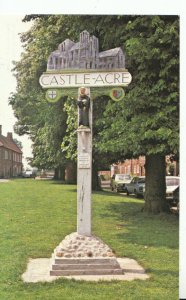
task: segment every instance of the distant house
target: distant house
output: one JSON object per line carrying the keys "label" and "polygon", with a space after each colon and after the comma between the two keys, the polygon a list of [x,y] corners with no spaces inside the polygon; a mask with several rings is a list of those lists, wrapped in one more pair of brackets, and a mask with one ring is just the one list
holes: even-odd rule
{"label": "distant house", "polygon": [[2,135],[2,125],[0,125],[0,178],[8,178],[17,176],[21,174],[22,172],[22,153],[21,149],[17,146],[13,139],[12,134],[13,133],[8,132],[6,137]]}
{"label": "distant house", "polygon": [[51,53],[48,59],[47,70],[78,69],[112,69],[125,68],[125,57],[123,52],[121,48],[119,47],[101,52],[99,52],[99,43],[98,38],[94,36],[90,36],[89,32],[86,30],[80,33],[80,38],[79,42],[75,43],[69,39],[67,39],[60,44],[59,45],[57,50]]}
{"label": "distant house", "polygon": [[[102,175],[107,175],[111,177],[115,174],[129,174],[133,176],[145,176],[145,156],[138,156],[140,157],[131,159],[127,159],[123,162],[122,163],[112,164],[110,168],[110,171],[100,171],[99,174]],[[179,172],[179,163],[175,161],[172,160],[171,156],[167,155],[166,158],[166,175],[169,175],[178,176]]]}

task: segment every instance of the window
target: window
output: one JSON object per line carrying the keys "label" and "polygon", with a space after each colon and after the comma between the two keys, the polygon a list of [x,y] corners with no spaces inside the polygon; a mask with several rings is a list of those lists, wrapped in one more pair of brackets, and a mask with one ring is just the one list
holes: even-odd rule
{"label": "window", "polygon": [[5,159],[6,159],[10,158],[8,157],[9,155],[8,156],[8,152],[9,151],[5,150]]}
{"label": "window", "polygon": [[131,176],[127,174],[117,174],[116,176],[117,180],[126,180],[124,179],[129,180],[131,179]]}
{"label": "window", "polygon": [[138,181],[138,183],[145,183],[145,178],[139,178]]}
{"label": "window", "polygon": [[11,160],[11,154],[10,150],[8,154],[9,156],[9,160]]}
{"label": "window", "polygon": [[81,57],[85,57],[86,55],[85,49],[82,49],[81,52]]}

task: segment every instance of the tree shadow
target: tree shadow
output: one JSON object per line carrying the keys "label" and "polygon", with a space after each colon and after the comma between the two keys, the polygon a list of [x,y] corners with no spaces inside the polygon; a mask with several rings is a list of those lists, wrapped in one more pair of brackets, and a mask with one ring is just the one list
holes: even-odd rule
{"label": "tree shadow", "polygon": [[58,184],[63,185],[61,184],[66,185],[65,181],[61,180],[50,179],[52,180],[48,181],[48,183],[53,184]]}
{"label": "tree shadow", "polygon": [[161,214],[157,215],[148,214],[142,211],[143,206],[143,202],[126,202],[126,198],[124,202],[117,202],[107,203],[105,211],[100,213],[100,218],[112,218],[114,221],[113,225],[116,232],[116,237],[123,242],[125,241],[130,244],[135,244],[139,246],[146,247],[163,247],[173,249],[177,249],[178,240],[178,219],[174,216],[165,214]]}
{"label": "tree shadow", "polygon": [[107,191],[103,190],[97,191],[93,190],[92,192],[93,194],[97,194],[107,196],[111,197],[109,196],[116,197],[120,197],[124,196],[127,197],[126,194],[121,194],[110,191]]}
{"label": "tree shadow", "polygon": [[147,272],[148,270],[148,274],[150,272],[159,276],[167,276],[165,277],[169,276],[172,276],[176,278],[178,278],[179,273],[178,271],[174,271],[169,269],[170,270],[161,270],[148,268],[150,269],[146,270]]}

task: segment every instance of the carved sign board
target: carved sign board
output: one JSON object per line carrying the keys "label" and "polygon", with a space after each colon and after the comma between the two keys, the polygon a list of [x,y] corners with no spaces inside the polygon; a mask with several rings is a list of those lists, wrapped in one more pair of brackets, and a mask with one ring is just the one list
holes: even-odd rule
{"label": "carved sign board", "polygon": [[90,168],[91,166],[90,158],[90,154],[88,153],[80,153],[78,156],[78,168],[87,169],[85,168]]}
{"label": "carved sign board", "polygon": [[44,88],[59,88],[66,87],[64,88],[81,87],[81,86],[88,87],[93,87],[116,86],[128,86],[133,78],[129,72],[125,70],[126,71],[111,71],[107,72],[103,71],[99,72],[88,72],[84,73],[79,72],[75,73],[44,73],[40,78],[40,85]]}

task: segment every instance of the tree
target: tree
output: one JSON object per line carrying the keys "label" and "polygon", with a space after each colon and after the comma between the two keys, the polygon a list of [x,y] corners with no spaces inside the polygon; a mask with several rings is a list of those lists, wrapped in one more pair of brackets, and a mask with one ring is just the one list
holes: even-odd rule
{"label": "tree", "polygon": [[[179,93],[178,82],[179,60],[179,18],[175,16],[103,16],[38,15],[25,16],[25,21],[34,20],[33,28],[27,33],[21,36],[22,41],[25,45],[25,51],[20,62],[15,63],[15,69],[17,81],[17,90],[10,100],[17,118],[16,130],[21,134],[29,133],[34,142],[35,160],[40,160],[42,151],[46,151],[46,163],[56,164],[55,157],[59,157],[55,154],[55,145],[62,143],[63,159],[76,159],[76,136],[74,132],[74,127],[76,123],[75,106],[75,98],[69,98],[63,102],[64,107],[63,111],[52,108],[55,112],[50,120],[51,105],[45,101],[45,94],[39,85],[39,77],[46,69],[46,64],[49,54],[56,49],[61,42],[67,38],[78,41],[79,33],[85,29],[99,38],[99,47],[101,51],[120,46],[125,50],[127,67],[133,77],[133,81],[126,90],[125,100],[115,103],[106,96],[94,97],[94,141],[93,156],[95,166],[99,167],[96,162],[104,161],[105,164],[142,155],[146,155],[146,183],[145,210],[152,212],[166,211],[165,192],[165,155],[170,153],[178,156],[179,142]],[[52,126],[53,121],[58,118],[59,113],[66,127],[59,139],[57,132],[59,128]],[[51,143],[51,147],[47,147],[47,140],[51,140],[51,131],[56,138],[56,143]]]}
{"label": "tree", "polygon": [[22,150],[23,148],[22,142],[18,140],[15,138],[13,140],[16,145]]}
{"label": "tree", "polygon": [[[67,117],[64,108],[65,98],[61,99],[56,105],[52,105],[47,102],[45,98],[45,91],[42,90],[39,84],[39,77],[46,69],[47,59],[51,51],[53,51],[59,43],[63,37],[66,38],[66,32],[64,29],[64,21],[65,17],[35,15],[31,17],[26,16],[24,20],[35,19],[33,26],[28,32],[21,35],[21,40],[24,44],[25,50],[20,61],[15,63],[14,71],[17,81],[17,90],[10,98],[10,103],[18,120],[14,127],[15,131],[20,135],[29,134],[33,142],[33,154],[32,165],[41,168],[56,168],[56,174],[64,174],[64,169],[67,162],[68,162],[61,151],[61,143],[66,130],[66,119]],[[58,33],[63,28],[64,32]],[[50,24],[56,24],[53,26]]]}
{"label": "tree", "polygon": [[116,104],[110,103],[108,105],[102,121],[105,125],[104,129],[100,134],[102,141],[99,146],[100,150],[108,149],[114,151],[115,148],[123,150],[126,155],[130,153],[134,157],[140,155],[146,155],[146,181],[145,204],[144,210],[150,212],[155,213],[168,210],[165,195],[165,155],[172,154],[178,154],[179,150],[179,18],[176,16],[131,16],[124,31],[126,36],[125,47],[128,58],[128,66],[133,78],[132,84],[129,86],[129,90],[124,101]]}

